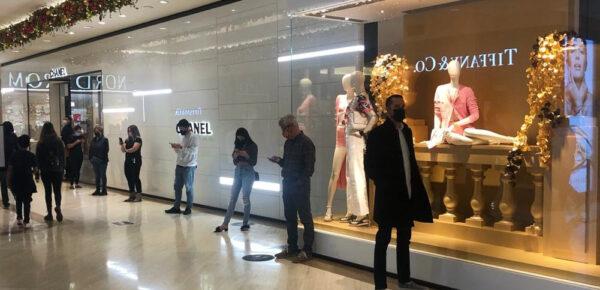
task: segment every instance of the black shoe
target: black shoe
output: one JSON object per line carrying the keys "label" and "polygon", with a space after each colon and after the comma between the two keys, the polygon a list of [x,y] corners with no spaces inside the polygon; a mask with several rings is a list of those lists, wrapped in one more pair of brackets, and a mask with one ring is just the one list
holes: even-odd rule
{"label": "black shoe", "polygon": [[249,231],[250,227],[250,225],[245,224],[247,225],[242,225],[241,229],[239,230],[244,231]]}
{"label": "black shoe", "polygon": [[63,220],[63,216],[60,208],[56,207],[55,210],[56,214],[56,218],[58,222],[62,222]]}
{"label": "black shoe", "polygon": [[142,201],[142,197],[141,193],[137,193],[135,196],[134,198],[133,196],[132,202],[140,202]]}
{"label": "black shoe", "polygon": [[178,208],[173,207],[173,208],[166,210],[165,209],[165,213],[170,214],[181,214],[181,210]]}
{"label": "black shoe", "polygon": [[276,259],[287,259],[292,258],[297,256],[298,252],[299,251],[293,251],[289,250],[286,248],[287,249],[283,249],[281,252],[274,255]]}
{"label": "black shoe", "polygon": [[30,218],[28,217],[27,216],[24,220],[24,224],[26,225],[30,223]]}
{"label": "black shoe", "polygon": [[101,195],[100,191],[97,190],[95,191],[90,195],[95,196],[100,196]]}
{"label": "black shoe", "polygon": [[220,226],[216,227],[214,231],[215,233],[219,233],[224,231],[227,232],[228,230],[228,228],[223,226]]}
{"label": "black shoe", "polygon": [[183,213],[183,215],[190,215],[192,212],[193,211],[189,208],[186,208]]}
{"label": "black shoe", "polygon": [[75,187],[76,189],[80,189],[83,187],[78,184],[76,184]]}
{"label": "black shoe", "polygon": [[106,196],[107,194],[107,190],[105,189],[104,188],[101,192],[102,197],[103,196]]}
{"label": "black shoe", "polygon": [[44,220],[48,222],[49,222],[53,221],[53,217],[51,213],[50,213],[44,217]]}
{"label": "black shoe", "polygon": [[3,208],[5,209],[9,209],[10,205],[9,203],[5,203],[4,205],[3,203]]}

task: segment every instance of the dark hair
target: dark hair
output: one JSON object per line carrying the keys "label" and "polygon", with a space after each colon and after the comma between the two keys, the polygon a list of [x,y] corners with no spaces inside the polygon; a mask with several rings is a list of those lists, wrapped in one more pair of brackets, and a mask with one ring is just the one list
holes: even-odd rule
{"label": "dark hair", "polygon": [[[254,142],[250,136],[248,131],[245,128],[241,127],[243,128],[238,128],[235,134],[235,139],[234,143],[235,149],[240,149],[244,147],[245,145],[254,143]],[[246,139],[243,141],[241,141],[237,139],[237,136],[242,136]]]}
{"label": "dark hair", "polygon": [[385,102],[386,109],[389,109],[392,104],[393,100],[393,99],[398,98],[404,100],[403,96],[398,94],[395,94],[388,97]]}
{"label": "dark hair", "polygon": [[25,149],[29,147],[30,145],[30,136],[28,135],[23,135],[19,137],[18,136],[17,143],[21,149]]}
{"label": "dark hair", "polygon": [[42,128],[40,135],[40,139],[39,144],[44,143],[49,141],[53,139],[57,139],[58,138],[55,130],[53,124],[49,122],[45,122]]}
{"label": "dark hair", "polygon": [[14,127],[12,123],[8,121],[6,121],[2,123],[4,132],[5,136],[6,135],[14,133]]}
{"label": "dark hair", "polygon": [[79,125],[76,125],[73,129],[75,131],[80,130],[83,128]]}
{"label": "dark hair", "polygon": [[183,127],[188,128],[192,126],[192,125],[189,121],[185,119],[181,119],[177,124],[177,128]]}
{"label": "dark hair", "polygon": [[136,139],[134,138],[140,138],[141,136],[140,132],[137,126],[135,125],[130,125],[127,129],[128,133],[130,130],[132,134],[131,134],[132,136],[128,138]]}
{"label": "dark hair", "polygon": [[71,116],[66,116],[63,118],[69,120],[69,121],[71,124],[73,120]]}

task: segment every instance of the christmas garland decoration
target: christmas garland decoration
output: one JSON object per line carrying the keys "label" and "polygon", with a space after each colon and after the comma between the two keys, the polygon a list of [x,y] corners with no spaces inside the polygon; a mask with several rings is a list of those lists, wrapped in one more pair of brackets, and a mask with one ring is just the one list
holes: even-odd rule
{"label": "christmas garland decoration", "polygon": [[22,46],[44,35],[45,34],[72,27],[78,22],[84,20],[88,20],[95,16],[99,15],[101,19],[105,17],[107,13],[115,12],[126,6],[135,6],[138,0],[68,0],[56,6],[50,7],[44,7],[33,12],[27,19],[0,30],[0,51],[16,47]]}
{"label": "christmas garland decoration", "polygon": [[517,140],[514,147],[508,155],[508,163],[505,170],[505,175],[515,177],[523,163],[523,153],[531,150],[527,141],[527,133],[536,118],[538,119],[538,126],[537,145],[539,149],[539,158],[542,165],[549,165],[551,157],[551,143],[552,131],[563,119],[560,108],[564,105],[564,51],[563,46],[567,45],[567,34],[554,32],[539,38],[530,55],[531,66],[526,71],[528,83],[528,96],[529,112],[524,118],[524,122],[517,134]]}
{"label": "christmas garland decoration", "polygon": [[377,57],[375,65],[372,70],[371,75],[370,86],[371,92],[375,100],[375,105],[379,112],[379,123],[385,122],[385,116],[383,113],[385,106],[385,102],[388,97],[395,94],[406,95],[409,91],[409,81],[410,67],[406,58],[396,56],[398,55],[385,54]]}

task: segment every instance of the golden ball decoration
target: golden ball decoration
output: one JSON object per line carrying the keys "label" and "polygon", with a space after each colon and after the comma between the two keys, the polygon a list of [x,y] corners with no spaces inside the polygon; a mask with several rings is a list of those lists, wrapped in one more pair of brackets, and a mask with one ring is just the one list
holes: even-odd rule
{"label": "golden ball decoration", "polygon": [[377,57],[376,61],[371,73],[370,88],[379,112],[379,123],[383,123],[385,121],[385,117],[383,113],[385,110],[385,101],[387,97],[396,94],[402,95],[406,97],[410,92],[409,86],[410,72],[411,74],[410,66],[406,58],[397,56],[398,55],[385,54]]}

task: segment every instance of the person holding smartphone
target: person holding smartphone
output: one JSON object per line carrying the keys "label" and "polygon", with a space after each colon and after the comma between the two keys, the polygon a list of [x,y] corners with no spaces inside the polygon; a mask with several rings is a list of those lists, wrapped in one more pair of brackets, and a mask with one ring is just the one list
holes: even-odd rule
{"label": "person holding smartphone", "polygon": [[195,173],[197,166],[199,140],[199,136],[193,133],[192,124],[185,119],[181,119],[176,126],[177,132],[182,135],[181,143],[170,143],[171,148],[177,153],[177,165],[175,171],[174,192],[175,190],[175,201],[172,208],[165,210],[165,213],[170,214],[181,214],[180,204],[182,197],[182,190],[185,185],[186,189],[186,194],[187,198],[186,203],[186,208],[183,214],[187,215],[191,214],[193,203],[193,189]]}
{"label": "person holding smartphone", "polygon": [[125,142],[120,137],[119,139],[121,150],[125,155],[124,171],[128,182],[129,192],[130,193],[129,198],[124,201],[126,202],[142,202],[142,187],[140,177],[139,177],[142,164],[141,147],[142,149],[142,141],[139,129],[136,125],[132,125],[127,128],[128,137]]}
{"label": "person holding smartphone", "polygon": [[102,126],[96,126],[94,129],[94,137],[91,142],[89,150],[89,155],[90,161],[93,167],[95,175],[96,191],[91,195],[98,196],[107,196],[107,180],[106,173],[108,162],[109,143],[107,138],[105,138],[103,133],[104,131]]}

